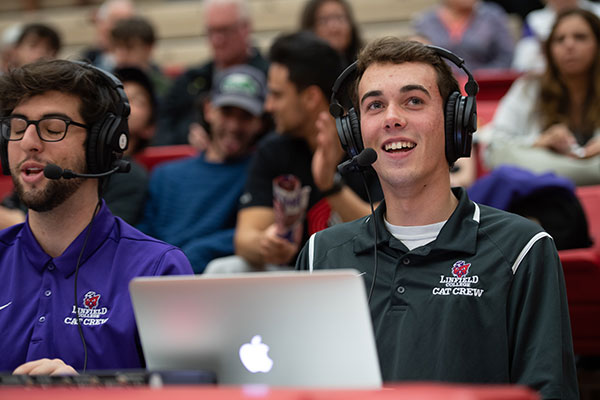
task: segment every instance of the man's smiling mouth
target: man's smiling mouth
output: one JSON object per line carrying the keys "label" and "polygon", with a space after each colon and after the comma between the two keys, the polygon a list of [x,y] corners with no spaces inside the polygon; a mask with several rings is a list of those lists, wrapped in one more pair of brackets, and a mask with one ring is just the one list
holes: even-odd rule
{"label": "man's smiling mouth", "polygon": [[385,144],[383,149],[387,152],[399,152],[408,151],[416,147],[416,144],[412,142],[402,141],[397,141],[399,142],[394,142]]}

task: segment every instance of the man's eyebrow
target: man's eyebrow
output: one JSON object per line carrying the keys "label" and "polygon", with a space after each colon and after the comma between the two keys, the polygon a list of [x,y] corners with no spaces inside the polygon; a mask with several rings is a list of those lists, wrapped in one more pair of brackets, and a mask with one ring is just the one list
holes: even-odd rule
{"label": "man's eyebrow", "polygon": [[382,91],[380,90],[372,90],[374,91],[369,91],[365,93],[362,97],[360,101],[360,104],[363,104],[366,99],[370,97],[377,97],[382,95]]}
{"label": "man's eyebrow", "polygon": [[[401,93],[406,93],[411,91],[416,90],[423,92],[427,97],[432,98],[429,92],[424,86],[417,84],[410,84],[402,87],[400,90]],[[361,99],[360,102],[362,105],[366,99],[370,97],[375,97],[383,95],[381,90],[372,90],[374,91],[369,91],[364,94]]]}
{"label": "man's eyebrow", "polygon": [[[42,115],[41,119],[46,118],[48,118],[57,117],[71,120],[72,118],[66,114],[58,112],[53,112],[51,113],[47,113]],[[24,119],[29,119],[24,114],[18,113],[11,113],[11,115],[10,116],[23,118]]]}
{"label": "man's eyebrow", "polygon": [[417,84],[408,84],[410,85],[403,86],[400,90],[401,93],[404,93],[416,90],[423,92],[427,97],[431,98],[431,96],[429,92],[424,86]]}

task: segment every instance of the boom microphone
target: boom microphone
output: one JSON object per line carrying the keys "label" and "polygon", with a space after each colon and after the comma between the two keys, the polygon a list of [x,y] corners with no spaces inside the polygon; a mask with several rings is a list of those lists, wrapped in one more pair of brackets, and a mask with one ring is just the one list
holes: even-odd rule
{"label": "boom microphone", "polygon": [[364,148],[359,154],[344,162],[340,164],[337,168],[340,173],[343,174],[354,171],[360,171],[365,169],[373,164],[377,159],[377,154],[375,150],[371,148]]}
{"label": "boom microphone", "polygon": [[102,173],[94,174],[80,174],[68,169],[63,169],[59,166],[55,164],[48,164],[45,166],[43,171],[46,178],[56,180],[62,178],[66,179],[79,178],[99,178],[107,176],[117,172],[129,172],[131,166],[129,162],[122,160],[118,160],[115,166],[110,170]]}

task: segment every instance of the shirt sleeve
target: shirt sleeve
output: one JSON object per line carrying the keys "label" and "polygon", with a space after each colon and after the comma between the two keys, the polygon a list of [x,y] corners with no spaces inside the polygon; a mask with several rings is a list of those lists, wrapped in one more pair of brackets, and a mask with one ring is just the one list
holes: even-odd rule
{"label": "shirt sleeve", "polygon": [[543,398],[579,399],[567,299],[563,273],[558,254],[553,241],[550,237],[544,237],[535,242],[514,273],[513,283],[509,294],[507,311],[511,359],[511,382],[527,385],[540,392]]}
{"label": "shirt sleeve", "polygon": [[157,268],[154,274],[155,276],[172,275],[190,275],[194,273],[189,261],[183,252],[177,248],[173,247],[164,253],[157,264]]}
{"label": "shirt sleeve", "polygon": [[258,206],[273,207],[273,196],[272,183],[274,176],[273,171],[278,171],[272,164],[271,160],[266,156],[264,151],[259,148],[255,153],[252,158],[244,191],[240,201],[240,208],[244,208],[254,206]]}
{"label": "shirt sleeve", "polygon": [[307,270],[309,269],[308,262],[308,241],[303,247],[300,252],[296,260],[295,269],[298,270]]}
{"label": "shirt sleeve", "polygon": [[534,109],[539,91],[538,86],[531,78],[520,78],[515,81],[505,96],[501,99],[488,132],[490,145],[517,145],[529,147],[533,144],[540,134],[541,130]]}

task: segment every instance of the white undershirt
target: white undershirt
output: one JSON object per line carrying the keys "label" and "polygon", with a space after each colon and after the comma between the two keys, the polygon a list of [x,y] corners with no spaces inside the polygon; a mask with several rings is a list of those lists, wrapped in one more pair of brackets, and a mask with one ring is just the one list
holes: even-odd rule
{"label": "white undershirt", "polygon": [[411,250],[429,243],[435,240],[444,225],[446,221],[441,222],[428,225],[418,226],[399,226],[390,224],[384,217],[385,226],[392,235],[399,240],[410,250]]}

